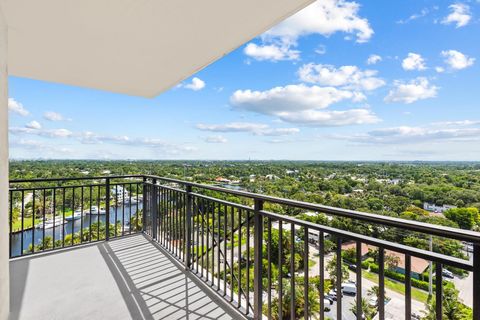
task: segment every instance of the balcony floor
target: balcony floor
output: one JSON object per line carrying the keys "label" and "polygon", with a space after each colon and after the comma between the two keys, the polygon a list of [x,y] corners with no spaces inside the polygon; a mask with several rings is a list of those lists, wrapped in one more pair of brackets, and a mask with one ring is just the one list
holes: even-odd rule
{"label": "balcony floor", "polygon": [[17,259],[10,262],[11,294],[11,319],[117,319],[237,319],[241,317],[229,305],[192,275],[184,273],[183,266],[147,239],[144,235],[139,234],[131,236],[63,251]]}

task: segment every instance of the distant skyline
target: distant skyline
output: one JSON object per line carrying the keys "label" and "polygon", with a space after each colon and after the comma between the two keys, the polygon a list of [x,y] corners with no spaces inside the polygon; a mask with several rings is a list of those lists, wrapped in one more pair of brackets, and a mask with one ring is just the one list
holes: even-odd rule
{"label": "distant skyline", "polygon": [[15,77],[9,77],[10,159],[131,159],[286,160],[376,160],[471,161],[480,160],[480,0],[447,1],[411,0],[373,1],[320,0],[154,99],[147,99]]}

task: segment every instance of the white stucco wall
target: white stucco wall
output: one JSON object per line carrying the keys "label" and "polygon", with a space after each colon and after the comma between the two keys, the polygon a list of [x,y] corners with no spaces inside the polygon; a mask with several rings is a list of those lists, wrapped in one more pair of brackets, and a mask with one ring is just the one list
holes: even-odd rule
{"label": "white stucco wall", "polygon": [[9,233],[8,224],[8,99],[7,76],[7,27],[0,7],[0,320],[7,320],[9,311],[9,280],[8,231]]}

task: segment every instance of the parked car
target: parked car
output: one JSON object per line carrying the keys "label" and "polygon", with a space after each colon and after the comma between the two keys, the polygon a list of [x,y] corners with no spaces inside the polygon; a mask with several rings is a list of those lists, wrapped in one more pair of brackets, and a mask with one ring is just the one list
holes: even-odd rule
{"label": "parked car", "polygon": [[453,273],[450,271],[446,269],[443,269],[442,271],[442,275],[447,278],[453,279],[454,277]]}
{"label": "parked car", "polygon": [[349,264],[348,267],[350,270],[355,271],[356,271],[357,267],[355,264]]}
{"label": "parked car", "polygon": [[[328,294],[328,296],[332,298],[335,301],[337,301],[337,294],[336,289],[331,290]],[[343,297],[343,293],[341,293],[341,297]]]}
{"label": "parked car", "polygon": [[351,283],[343,283],[342,286],[342,293],[346,294],[347,295],[355,296],[356,294],[357,289],[355,284]]}

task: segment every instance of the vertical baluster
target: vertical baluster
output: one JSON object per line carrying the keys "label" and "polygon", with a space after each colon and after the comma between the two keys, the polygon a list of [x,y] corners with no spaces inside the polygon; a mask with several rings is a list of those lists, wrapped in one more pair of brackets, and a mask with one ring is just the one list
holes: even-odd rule
{"label": "vertical baluster", "polygon": [[411,256],[407,254],[405,254],[405,319],[407,320],[411,320],[411,267]]}
{"label": "vertical baluster", "polygon": [[[136,225],[135,231],[138,232],[139,230],[139,202],[140,204],[139,195],[139,183],[137,183],[136,186],[136,203],[135,218],[136,216],[135,223],[135,227]],[[142,209],[145,210],[145,208]]]}
{"label": "vertical baluster", "polygon": [[81,209],[80,226],[80,243],[84,242],[83,241],[83,234],[84,220],[83,222],[84,216],[84,188],[82,185],[81,190],[81,204],[80,211]]}
{"label": "vertical baluster", "polygon": [[203,270],[203,256],[206,252],[206,280],[208,283],[209,277],[209,260],[210,262],[209,255],[209,237],[210,239],[209,232],[209,209],[209,205],[207,201],[205,201],[205,205],[206,223],[206,233],[207,231],[206,238],[206,251],[203,247],[202,250],[202,272]]}
{"label": "vertical baluster", "polygon": [[24,223],[25,209],[25,205],[24,201],[25,193],[23,189],[21,192],[21,229],[20,233],[21,237],[21,242],[20,255],[23,255],[24,253]]}
{"label": "vertical baluster", "polygon": [[290,318],[292,319],[296,319],[296,306],[295,283],[295,265],[294,261],[295,251],[295,227],[293,223],[290,223],[290,278],[290,297],[291,305],[290,309],[291,313]]}
{"label": "vertical baluster", "polygon": [[341,237],[337,235],[336,261],[336,285],[337,307],[337,317],[338,319],[342,319],[342,258],[341,253],[342,239]]}
{"label": "vertical baluster", "polygon": [[92,223],[92,209],[93,197],[93,193],[92,186],[90,186],[89,189],[89,236],[88,241],[90,242],[92,239],[92,227],[91,229]]}
{"label": "vertical baluster", "polygon": [[305,302],[304,309],[304,316],[305,320],[309,320],[309,303],[308,299],[309,283],[309,268],[308,264],[309,260],[308,229],[306,226],[304,229],[304,304]]}
{"label": "vertical baluster", "polygon": [[11,190],[9,190],[9,257],[11,258],[13,257],[12,246],[13,224],[13,200],[14,202],[13,195],[13,191]]}
{"label": "vertical baluster", "polygon": [[31,192],[33,193],[32,204],[32,227],[31,225],[32,233],[32,239],[31,243],[32,249],[32,253],[35,253],[35,209],[36,205],[35,201],[36,195],[36,191],[35,189]]}
{"label": "vertical baluster", "polygon": [[220,203],[218,203],[217,208],[217,222],[218,226],[217,231],[217,237],[216,241],[217,247],[217,290],[221,289],[220,288],[220,263],[221,247],[220,243],[221,237],[220,238],[221,224],[221,207]]}
{"label": "vertical baluster", "polygon": [[245,285],[246,289],[246,312],[248,315],[250,308],[251,305],[250,300],[250,211],[247,210],[246,213],[247,218],[246,235],[247,240],[246,245],[246,281]]}
{"label": "vertical baluster", "polygon": [[207,231],[211,236],[211,252],[212,256],[211,265],[211,286],[213,287],[215,279],[214,280],[215,262],[215,241],[214,237],[215,221],[215,204],[214,202],[210,202],[210,206],[212,221],[212,225],[207,227]]}
{"label": "vertical baluster", "polygon": [[384,320],[385,318],[385,293],[384,272],[384,257],[385,253],[384,248],[379,247],[379,252],[379,275],[378,273],[379,279],[379,295],[378,308],[379,320]]}
{"label": "vertical baluster", "polygon": [[74,242],[74,225],[75,215],[74,217],[75,211],[75,189],[73,186],[72,191],[72,202],[71,207],[72,212],[71,219],[72,226],[71,227],[71,246],[73,246]]}
{"label": "vertical baluster", "polygon": [[278,296],[278,305],[279,319],[283,319],[283,311],[282,313],[283,305],[283,224],[282,220],[278,221],[279,243],[279,252],[278,250],[279,259],[278,272],[279,270],[278,281],[278,288],[277,292]]}
{"label": "vertical baluster", "polygon": [[230,212],[230,264],[230,302],[233,302],[234,292],[234,240],[234,208],[232,205]]}
{"label": "vertical baluster", "polygon": [[264,222],[263,215],[260,213],[263,209],[263,201],[255,198],[254,207],[254,261],[257,263],[254,263],[254,319],[261,319],[263,313],[262,311],[263,303],[262,276],[263,276],[263,232]]}
{"label": "vertical baluster", "polygon": [[[192,237],[192,213],[193,201],[191,193],[192,189],[191,185],[186,185],[186,191],[185,198],[186,196],[185,220],[185,238],[186,236],[185,243],[185,247],[184,252],[186,269],[190,269],[191,265]],[[198,234],[198,229],[193,228],[197,232]]]}
{"label": "vertical baluster", "polygon": [[106,178],[105,185],[105,238],[107,242],[110,238],[110,211],[111,191],[111,187],[110,178]]}
{"label": "vertical baluster", "polygon": [[443,296],[443,270],[442,265],[441,263],[437,261],[435,267],[435,307],[436,319],[438,320],[442,320],[443,318],[442,300]]}
{"label": "vertical baluster", "polygon": [[43,225],[42,232],[42,250],[45,250],[45,229],[46,211],[46,205],[47,205],[46,201],[47,197],[46,198],[47,189],[44,189],[43,192],[43,199],[42,218],[42,227]]}
{"label": "vertical baluster", "polygon": [[480,320],[480,244],[476,243],[473,243],[473,320]]}
{"label": "vertical baluster", "polygon": [[324,302],[325,293],[324,282],[325,278],[324,271],[324,256],[325,252],[324,241],[324,232],[320,230],[318,238],[319,246],[319,272],[320,284],[319,288],[320,310],[320,320],[324,320],[325,317],[324,314],[325,307]]}
{"label": "vertical baluster", "polygon": [[223,239],[224,248],[223,259],[223,295],[225,296],[227,293],[227,276],[226,278],[227,272],[226,264],[227,262],[227,228],[228,220],[227,207],[228,206],[224,205],[224,218]]}
{"label": "vertical baluster", "polygon": [[[115,220],[114,225],[115,225],[114,230],[115,228],[114,233],[115,237],[117,237],[118,221],[118,184],[116,184],[115,187],[115,202],[114,200],[115,205],[114,216]],[[145,211],[145,208],[144,209]]]}
{"label": "vertical baluster", "polygon": [[[199,245],[200,244],[198,236],[199,236],[198,230],[197,233],[197,274],[198,272],[198,265],[199,259],[201,256],[201,277],[205,276],[204,275],[205,261],[204,257],[205,245],[205,214],[206,216],[205,208],[205,204],[204,199],[199,199],[200,206],[201,224],[201,249]],[[198,222],[198,217],[197,220]],[[208,247],[208,242],[207,245]]]}
{"label": "vertical baluster", "polygon": [[267,313],[268,319],[271,319],[272,297],[271,291],[272,285],[272,277],[271,260],[272,258],[271,253],[272,231],[272,221],[270,217],[268,217],[267,220],[267,258],[268,263],[267,268],[267,280],[268,284],[267,293]]}
{"label": "vertical baluster", "polygon": [[100,186],[97,186],[97,203],[98,207],[97,216],[97,241],[100,240],[100,221],[101,205],[101,193]]}
{"label": "vertical baluster", "polygon": [[132,197],[132,183],[129,183],[129,218],[128,223],[129,229],[128,227],[129,232],[127,233],[131,234],[132,232]]}
{"label": "vertical baluster", "polygon": [[238,275],[237,279],[238,285],[238,306],[240,309],[241,305],[241,290],[242,292],[241,285],[241,280],[242,276],[241,271],[242,257],[241,253],[242,233],[242,209],[238,209],[238,261]]}
{"label": "vertical baluster", "polygon": [[122,236],[125,235],[125,189],[125,184],[122,184],[122,218],[122,230],[121,234]]}
{"label": "vertical baluster", "polygon": [[65,228],[66,228],[65,224],[66,206],[66,187],[62,188],[62,219],[61,223],[62,229],[62,249],[65,245]]}
{"label": "vertical baluster", "polygon": [[362,244],[359,240],[356,243],[356,297],[356,316],[358,320],[362,320],[362,269],[361,265],[362,261]]}

